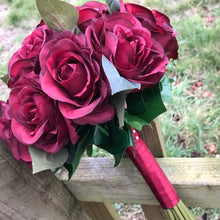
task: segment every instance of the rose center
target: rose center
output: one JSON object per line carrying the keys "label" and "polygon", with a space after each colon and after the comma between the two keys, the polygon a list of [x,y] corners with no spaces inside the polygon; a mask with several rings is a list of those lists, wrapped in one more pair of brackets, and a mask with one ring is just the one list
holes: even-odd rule
{"label": "rose center", "polygon": [[66,64],[61,67],[60,76],[61,77],[59,77],[61,81],[64,80],[68,80],[71,76],[75,70],[76,69],[76,65],[78,64],[73,63],[71,64]]}
{"label": "rose center", "polygon": [[36,113],[36,109],[32,109],[32,110],[28,112],[27,117],[30,122],[33,122],[36,118],[35,117]]}
{"label": "rose center", "polygon": [[138,53],[138,49],[139,51],[138,46],[138,40],[136,39],[132,39],[130,42],[130,44],[132,47],[135,53]]}

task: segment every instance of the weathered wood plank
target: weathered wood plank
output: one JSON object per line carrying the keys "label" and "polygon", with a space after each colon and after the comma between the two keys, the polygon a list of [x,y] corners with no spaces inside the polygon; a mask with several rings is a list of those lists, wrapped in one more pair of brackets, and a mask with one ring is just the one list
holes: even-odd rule
{"label": "weathered wood plank", "polygon": [[145,215],[147,219],[148,220],[169,220],[166,214],[162,208],[161,206],[151,205],[142,205],[142,208]]}
{"label": "weathered wood plank", "polygon": [[108,202],[82,202],[80,203],[83,209],[89,216],[90,217],[94,220],[120,220],[120,218],[116,212],[112,204]]}
{"label": "weathered wood plank", "polygon": [[[67,181],[68,177],[67,173],[64,169],[59,178],[60,180],[64,181],[66,185],[75,196],[81,201],[110,202],[118,202],[144,204],[158,204],[153,195],[140,174],[131,162],[129,158],[124,158],[119,166],[113,169],[114,162],[112,158],[82,158],[78,168],[71,181]],[[207,207],[220,208],[220,159],[214,158],[159,158],[157,160],[163,170],[177,191],[177,192],[186,205],[198,207]]]}
{"label": "weathered wood plank", "polygon": [[158,118],[155,119],[155,120],[151,122],[151,126],[153,127],[148,126],[144,126],[141,132],[140,133],[141,136],[151,151],[155,157],[166,157],[166,152],[162,135],[161,129],[159,123]]}
{"label": "weathered wood plank", "polygon": [[24,164],[18,162],[14,159],[4,143],[0,139],[0,219],[9,220],[62,220],[85,220],[89,219],[69,190],[50,172],[43,172],[39,174],[32,175],[30,168]]}

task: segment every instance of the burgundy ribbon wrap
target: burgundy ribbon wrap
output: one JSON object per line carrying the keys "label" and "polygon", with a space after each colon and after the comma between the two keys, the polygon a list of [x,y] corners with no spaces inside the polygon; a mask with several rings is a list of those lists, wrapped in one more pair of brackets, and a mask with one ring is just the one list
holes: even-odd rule
{"label": "burgundy ribbon wrap", "polygon": [[132,132],[135,144],[135,156],[134,153],[134,147],[127,147],[126,152],[137,168],[142,175],[146,182],[147,183],[163,209],[169,209],[177,205],[179,201],[179,197],[176,192],[174,188],[162,170],[146,144],[135,129],[132,128]]}

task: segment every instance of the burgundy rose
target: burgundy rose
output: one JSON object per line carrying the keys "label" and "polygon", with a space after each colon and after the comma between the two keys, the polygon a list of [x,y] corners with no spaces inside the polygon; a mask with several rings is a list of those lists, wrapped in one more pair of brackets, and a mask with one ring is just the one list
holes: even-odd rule
{"label": "burgundy rose", "polygon": [[57,37],[45,44],[40,54],[41,73],[40,74],[42,88],[45,93],[53,99],[58,101],[59,108],[64,117],[72,120],[77,124],[93,124],[91,125],[102,123],[111,120],[114,114],[114,108],[108,103],[108,99],[110,91],[109,85],[100,67],[100,61],[95,58],[90,48],[85,47],[85,38],[83,34],[75,35],[69,31],[65,31],[60,33]]}
{"label": "burgundy rose", "polygon": [[0,104],[0,115],[1,113],[0,122],[0,138],[4,140],[8,146],[13,155],[17,160],[21,160],[27,162],[31,162],[31,158],[28,149],[28,145],[26,145],[18,141],[12,132],[11,127],[11,119],[8,114],[8,104],[4,102],[1,101]]}
{"label": "burgundy rose", "polygon": [[39,61],[38,59],[40,50],[45,43],[51,36],[52,32],[46,25],[43,21],[42,21],[32,33],[24,39],[20,48],[14,53],[9,62],[8,69],[9,74],[10,78],[9,83],[9,87],[13,87],[14,83],[18,80],[20,76],[25,75],[27,75],[33,71],[37,74],[39,74],[40,70]]}
{"label": "burgundy rose", "polygon": [[166,56],[169,58],[177,59],[178,57],[178,44],[176,38],[176,33],[175,31],[170,24],[170,21],[168,17],[160,12],[155,10],[150,10],[142,6],[136,4],[128,3],[126,4],[121,4],[121,11],[123,12],[127,12],[133,15],[140,21],[142,25],[148,29],[151,33],[152,37],[153,38],[158,42],[161,44],[164,49]]}
{"label": "burgundy rose", "polygon": [[128,79],[128,80],[142,84],[142,89],[151,87],[158,83],[164,74],[166,65],[168,63],[168,59],[165,54],[163,46],[156,39],[152,38],[151,32],[141,24],[141,22],[134,16],[128,13],[120,13],[116,12],[111,15],[99,18],[92,21],[90,26],[87,27],[85,34],[88,42],[88,46],[100,52],[100,54],[104,54],[115,66],[121,75]]}
{"label": "burgundy rose", "polygon": [[[43,92],[37,80],[38,80],[37,76],[33,74],[30,78],[23,76],[17,81],[10,93],[9,98],[9,106],[8,113],[11,119],[11,129],[14,135],[19,142],[25,145],[32,145],[47,152],[52,154],[58,152],[61,147],[68,142],[69,138],[68,128],[67,127],[65,121],[55,106],[53,101],[45,94]],[[75,143],[78,137],[75,131]]]}
{"label": "burgundy rose", "polygon": [[77,7],[77,8],[79,12],[79,26],[80,30],[84,32],[86,28],[90,23],[93,18],[98,18],[108,13],[108,10],[107,5],[96,1],[89,1],[82,5],[83,6]]}

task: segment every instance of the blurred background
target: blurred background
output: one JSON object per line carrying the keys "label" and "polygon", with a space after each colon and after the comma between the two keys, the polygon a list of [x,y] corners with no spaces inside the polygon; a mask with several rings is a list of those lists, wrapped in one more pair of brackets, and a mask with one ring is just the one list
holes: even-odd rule
{"label": "blurred background", "polygon": [[[132,0],[128,1],[139,4],[151,9],[155,9],[167,15],[170,19],[172,26],[177,32],[177,37],[179,44],[179,59],[176,61],[171,61],[167,67],[167,75],[174,80],[173,87],[173,103],[167,106],[168,111],[159,117],[168,157],[219,157],[220,153],[220,47],[220,5],[218,0]],[[4,76],[7,72],[7,68],[8,62],[13,53],[20,47],[21,43],[26,36],[31,33],[40,20],[40,17],[36,8],[35,1],[31,0],[0,0],[0,77]],[[113,204],[123,220],[145,220],[140,205],[117,204]],[[204,209],[197,207],[191,207],[192,211],[198,216],[197,220],[220,220],[220,210],[216,209]],[[110,156],[106,152],[95,149],[93,156]],[[75,5],[82,5],[87,0],[68,0],[68,2]]]}

